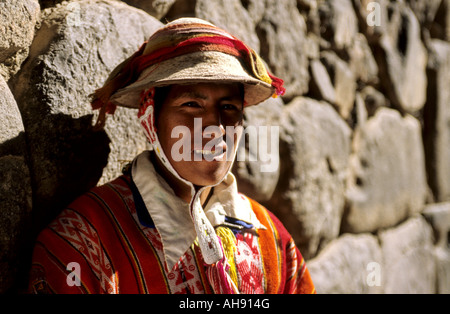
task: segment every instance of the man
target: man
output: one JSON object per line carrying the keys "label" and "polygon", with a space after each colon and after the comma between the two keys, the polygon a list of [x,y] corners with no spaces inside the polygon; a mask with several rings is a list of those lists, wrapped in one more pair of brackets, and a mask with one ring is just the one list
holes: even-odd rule
{"label": "man", "polygon": [[314,287],[303,259],[292,238],[277,218],[258,203],[238,192],[235,178],[230,171],[242,131],[243,108],[257,104],[273,95],[281,95],[284,91],[281,80],[268,73],[259,56],[235,37],[207,22],[196,18],[182,18],[174,21],[161,28],[132,56],[115,69],[103,87],[94,94],[93,109],[100,109],[97,129],[104,125],[107,113],[112,114],[117,105],[139,109],[138,116],[144,131],[153,148],[139,155],[119,178],[80,197],[66,209],[40,234],[35,247],[31,272],[30,289],[36,293],[302,293],[315,293]]}

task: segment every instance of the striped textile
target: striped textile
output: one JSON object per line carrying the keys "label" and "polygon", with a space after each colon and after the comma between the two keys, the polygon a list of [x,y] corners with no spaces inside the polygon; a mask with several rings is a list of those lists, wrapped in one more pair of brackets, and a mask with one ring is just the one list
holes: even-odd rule
{"label": "striped textile", "polygon": [[[124,175],[109,183],[94,189],[76,200],[57,217],[38,237],[33,255],[29,287],[31,293],[139,294],[157,294],[214,293],[208,282],[205,266],[198,244],[194,242],[171,270],[167,269],[164,259],[161,239],[148,214],[142,207],[129,176]],[[232,266],[236,275],[234,281],[240,293],[315,293],[314,287],[302,256],[288,233],[276,217],[255,201],[250,200],[256,216],[267,229],[258,229],[256,233],[247,228],[244,222],[232,221],[226,225],[234,234],[235,247]]]}

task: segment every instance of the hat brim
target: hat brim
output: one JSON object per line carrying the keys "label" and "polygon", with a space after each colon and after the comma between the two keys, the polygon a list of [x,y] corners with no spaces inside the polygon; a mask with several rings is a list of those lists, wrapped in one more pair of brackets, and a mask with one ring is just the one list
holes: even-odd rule
{"label": "hat brim", "polygon": [[271,97],[275,91],[273,86],[250,75],[237,58],[227,54],[215,51],[201,51],[179,56],[162,62],[149,67],[142,72],[137,81],[119,90],[112,95],[110,99],[116,105],[138,109],[142,90],[152,87],[171,85],[176,84],[180,85],[206,82],[227,84],[228,83],[242,83],[244,86],[244,100],[247,106],[255,105]]}

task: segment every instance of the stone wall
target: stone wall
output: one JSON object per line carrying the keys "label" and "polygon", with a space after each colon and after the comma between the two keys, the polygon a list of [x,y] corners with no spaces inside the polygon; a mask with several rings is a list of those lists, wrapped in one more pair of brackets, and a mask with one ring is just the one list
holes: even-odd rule
{"label": "stone wall", "polygon": [[[206,19],[228,30],[248,43],[259,52],[273,73],[285,80],[287,92],[283,98],[271,99],[246,111],[246,125],[279,126],[279,151],[275,156],[280,165],[278,171],[260,172],[261,160],[236,162],[234,168],[241,190],[265,205],[280,217],[295,239],[305,258],[319,293],[450,293],[450,287],[450,61],[450,0],[444,0],[360,0],[130,0],[124,1],[88,0],[70,1],[48,0],[5,0],[0,2],[0,292],[23,292],[32,244],[37,232],[78,195],[119,175],[123,165],[148,146],[138,126],[135,111],[123,108],[107,121],[105,132],[94,132],[92,126],[95,116],[89,107],[89,94],[102,84],[111,70],[140,46],[162,23],[183,16],[194,16]],[[247,147],[249,155],[259,153]]]}

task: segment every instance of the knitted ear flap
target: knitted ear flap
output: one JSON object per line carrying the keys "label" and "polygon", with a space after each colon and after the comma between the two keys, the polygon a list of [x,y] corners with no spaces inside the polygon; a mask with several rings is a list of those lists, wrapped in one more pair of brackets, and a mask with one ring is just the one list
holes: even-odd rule
{"label": "knitted ear flap", "polygon": [[156,142],[156,137],[155,116],[155,104],[154,102],[155,88],[150,88],[143,91],[141,97],[141,104],[138,113],[138,117],[142,127],[144,128],[144,132],[147,138],[152,145]]}
{"label": "knitted ear flap", "polygon": [[138,113],[138,117],[141,125],[147,138],[156,154],[158,158],[169,172],[170,172],[178,179],[188,185],[191,183],[181,177],[178,173],[173,167],[169,160],[166,156],[158,137],[156,128],[155,123],[155,104],[154,100],[155,92],[155,88],[153,87],[143,91],[141,95],[141,104]]}

